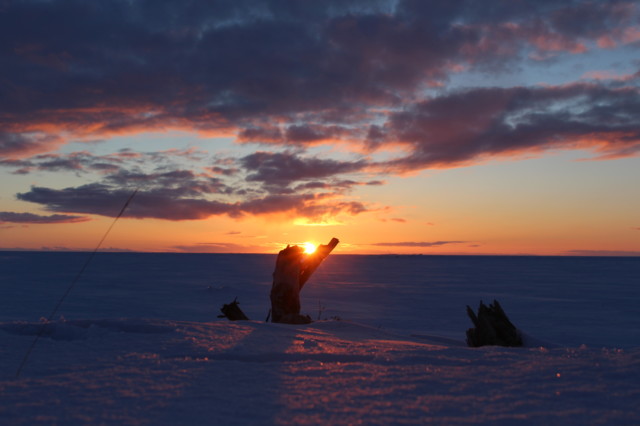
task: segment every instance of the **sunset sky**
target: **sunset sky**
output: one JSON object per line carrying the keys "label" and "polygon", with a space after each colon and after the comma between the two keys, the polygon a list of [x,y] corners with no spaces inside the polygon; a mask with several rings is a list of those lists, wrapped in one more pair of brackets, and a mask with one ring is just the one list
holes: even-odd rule
{"label": "sunset sky", "polygon": [[640,5],[635,1],[457,1],[267,0],[263,1],[113,0],[0,0],[0,249],[93,250],[134,189],[139,191],[102,246],[105,250],[274,253],[289,243],[325,243],[335,236],[342,241],[335,253],[512,254],[557,255],[640,255]]}

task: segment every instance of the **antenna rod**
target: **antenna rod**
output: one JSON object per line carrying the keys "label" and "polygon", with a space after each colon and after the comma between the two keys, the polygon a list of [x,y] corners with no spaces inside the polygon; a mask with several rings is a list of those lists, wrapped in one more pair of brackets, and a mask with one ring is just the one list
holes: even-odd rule
{"label": "antenna rod", "polygon": [[124,205],[95,248],[91,253],[76,276],[57,303],[50,314],[47,318],[46,322],[43,322],[37,334],[22,360],[20,365],[17,370],[16,375],[16,379],[18,378],[38,340],[43,335],[46,324],[51,321],[66,298],[70,293],[93,258],[96,253],[99,249],[118,219],[122,216],[124,212],[131,202],[139,190],[136,188],[126,201]]}

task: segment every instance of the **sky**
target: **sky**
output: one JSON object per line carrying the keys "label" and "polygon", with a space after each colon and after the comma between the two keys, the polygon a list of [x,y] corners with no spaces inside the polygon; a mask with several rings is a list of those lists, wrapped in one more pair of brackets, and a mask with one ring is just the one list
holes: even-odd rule
{"label": "sky", "polygon": [[238,1],[108,0],[0,0],[0,250],[93,250],[135,190],[136,194],[103,243],[103,251],[275,253],[287,244],[326,243],[334,236],[342,241],[336,252],[370,254],[640,255],[640,5],[633,1],[418,1],[332,0],[308,2],[293,0]]}

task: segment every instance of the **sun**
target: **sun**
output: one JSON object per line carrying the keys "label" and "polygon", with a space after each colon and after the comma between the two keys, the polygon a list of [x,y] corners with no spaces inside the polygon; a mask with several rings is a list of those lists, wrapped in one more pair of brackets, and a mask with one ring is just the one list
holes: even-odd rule
{"label": "sun", "polygon": [[314,244],[310,242],[306,242],[302,244],[303,249],[306,254],[311,254],[315,252],[317,248],[318,247]]}

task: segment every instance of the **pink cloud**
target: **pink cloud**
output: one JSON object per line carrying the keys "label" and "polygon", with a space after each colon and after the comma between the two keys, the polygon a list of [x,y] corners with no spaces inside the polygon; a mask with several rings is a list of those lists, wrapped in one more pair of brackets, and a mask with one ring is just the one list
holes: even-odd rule
{"label": "pink cloud", "polygon": [[[640,123],[635,119],[640,112],[640,93],[634,86],[608,87],[592,84],[573,84],[564,86],[529,88],[483,88],[458,91],[415,104],[391,115],[384,127],[380,128],[376,141],[377,146],[400,142],[410,147],[411,153],[405,157],[389,161],[378,166],[397,171],[415,170],[431,167],[449,167],[475,163],[492,156],[516,156],[524,153],[555,149],[590,149],[602,159],[637,155],[640,148]],[[553,108],[558,104],[567,105],[561,112]]]}
{"label": "pink cloud", "polygon": [[628,82],[638,77],[638,73],[628,74],[620,74],[612,70],[594,70],[585,72],[581,77],[582,80],[588,79],[593,80],[616,81],[623,82]]}
{"label": "pink cloud", "polygon": [[600,36],[597,40],[597,43],[598,47],[606,49],[610,49],[615,48],[617,44],[613,38],[609,35],[602,35],[604,36]]}
{"label": "pink cloud", "polygon": [[0,125],[0,158],[15,159],[25,158],[41,152],[48,152],[56,149],[66,142],[56,135],[43,132],[3,132]]}
{"label": "pink cloud", "polygon": [[639,41],[640,41],[640,27],[636,26],[634,27],[629,27],[624,29],[621,38],[623,43],[628,44],[635,43]]}

